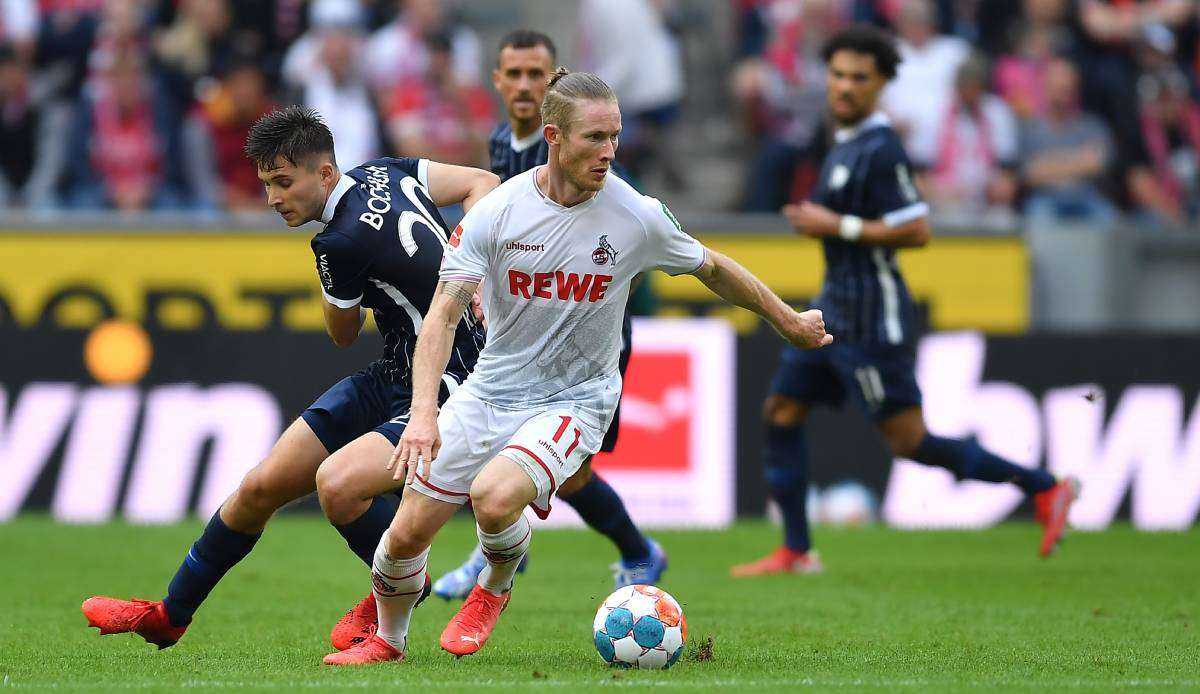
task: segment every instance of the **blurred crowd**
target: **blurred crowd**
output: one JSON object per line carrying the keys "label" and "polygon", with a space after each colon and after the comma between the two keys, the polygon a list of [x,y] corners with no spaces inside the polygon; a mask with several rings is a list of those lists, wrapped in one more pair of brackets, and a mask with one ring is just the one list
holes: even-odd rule
{"label": "blurred crowd", "polygon": [[[264,208],[261,187],[241,151],[248,128],[259,116],[282,104],[303,103],[322,112],[335,136],[337,161],[347,169],[379,155],[405,155],[487,167],[487,135],[502,115],[488,81],[494,57],[460,16],[460,5],[442,0],[0,0],[0,209],[23,208],[33,212],[68,209],[221,211]],[[682,70],[657,6],[649,0],[582,0],[579,26],[580,62],[610,80],[622,98],[630,124],[624,158],[658,163],[652,133],[675,122],[683,89]]]}
{"label": "blurred crowd", "polygon": [[1197,79],[1200,65],[1200,5],[1192,0],[741,0],[738,4],[738,63],[732,73],[732,89],[741,126],[756,145],[743,203],[749,210],[772,210],[810,190],[830,134],[824,113],[824,75],[819,48],[832,31],[849,22],[865,20],[894,30],[903,60],[896,79],[886,89],[881,103],[904,140],[924,195],[938,211],[1001,222],[1020,212],[1031,223],[1086,223],[1101,228],[1119,214],[1131,215],[1148,228],[1174,228],[1195,220],[1200,208],[1200,105]]}
{"label": "blurred crowd", "polygon": [[305,103],[321,111],[336,136],[336,158],[348,168],[373,157],[395,152],[475,165],[484,163],[486,138],[496,116],[491,97],[481,81],[483,62],[478,39],[436,0],[361,2],[353,0],[1,0],[0,7],[0,203],[33,209],[210,210],[263,209],[263,193],[254,171],[241,151],[248,128],[259,116],[282,103]]}
{"label": "blurred crowd", "polygon": [[[262,208],[262,191],[240,148],[252,121],[281,104],[301,103],[316,107],[330,123],[343,169],[381,155],[422,156],[453,163],[487,166],[487,135],[503,114],[488,82],[494,57],[451,0],[0,0],[0,208],[222,211]],[[732,107],[720,116],[738,124],[746,173],[741,209],[771,212],[809,192],[832,134],[826,115],[821,47],[830,34],[850,22],[871,22],[894,30],[904,60],[882,103],[904,140],[925,196],[940,213],[1008,224],[1018,213],[1033,221],[1102,224],[1124,213],[1155,229],[1186,225],[1200,215],[1200,4],[1193,0],[712,0],[715,13],[737,19],[729,70]],[[575,53],[558,61],[597,72],[616,87],[626,119],[620,160],[635,178],[657,168],[657,183],[673,188],[685,186],[683,139],[673,135],[689,90],[720,89],[709,81],[686,78],[680,17],[681,0],[579,0]]]}

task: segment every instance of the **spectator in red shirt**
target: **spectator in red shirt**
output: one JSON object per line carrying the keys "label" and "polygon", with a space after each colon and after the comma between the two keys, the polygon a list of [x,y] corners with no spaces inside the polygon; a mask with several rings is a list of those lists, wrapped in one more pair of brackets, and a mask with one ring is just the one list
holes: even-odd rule
{"label": "spectator in red shirt", "polygon": [[144,58],[134,51],[117,54],[108,69],[95,76],[81,104],[69,168],[73,177],[68,195],[69,203],[78,208],[108,207],[123,210],[165,209],[180,207],[181,199],[178,184],[178,143],[176,121],[146,68]]}
{"label": "spectator in red shirt", "polygon": [[450,37],[443,33],[435,33],[426,40],[430,58],[427,72],[423,77],[402,82],[392,93],[387,111],[387,131],[394,147],[401,155],[431,159],[447,163],[487,167],[487,139],[494,120],[492,101],[487,92],[477,85],[464,83],[455,75]]}
{"label": "spectator in red shirt", "polygon": [[265,76],[253,56],[243,56],[232,64],[220,84],[203,96],[195,112],[189,120],[185,143],[185,161],[189,167],[188,176],[194,189],[202,191],[206,206],[214,206],[229,210],[261,209],[263,202],[262,186],[253,167],[247,167],[243,148],[251,126],[257,119],[273,109],[275,105],[267,90]]}

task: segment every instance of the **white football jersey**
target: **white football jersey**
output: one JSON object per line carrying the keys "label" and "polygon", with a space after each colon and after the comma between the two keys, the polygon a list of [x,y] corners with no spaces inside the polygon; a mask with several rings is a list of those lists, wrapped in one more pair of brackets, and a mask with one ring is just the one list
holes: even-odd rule
{"label": "white football jersey", "polygon": [[620,396],[621,380],[618,369],[622,320],[632,278],[643,271],[660,270],[672,275],[694,272],[705,262],[705,247],[683,231],[664,203],[641,194],[610,172],[603,188],[593,198],[569,208],[553,202],[539,190],[534,178],[539,166],[507,181],[475,204],[452,234],[440,274],[441,281],[483,281],[484,309],[488,326],[486,345],[465,385],[476,397],[501,408],[526,409],[567,402],[596,416],[606,428]]}

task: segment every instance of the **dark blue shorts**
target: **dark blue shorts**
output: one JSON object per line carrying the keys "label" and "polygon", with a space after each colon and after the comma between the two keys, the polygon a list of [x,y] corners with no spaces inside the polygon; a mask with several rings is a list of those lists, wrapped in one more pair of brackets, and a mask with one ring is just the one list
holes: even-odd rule
{"label": "dark blue shorts", "polygon": [[[329,453],[333,453],[360,436],[371,431],[378,431],[394,445],[398,443],[407,424],[411,401],[411,392],[407,386],[393,383],[385,374],[385,363],[377,360],[365,368],[333,385],[301,414]],[[629,362],[631,350],[631,331],[630,314],[626,312],[623,328],[623,344],[619,359],[619,369],[623,378]],[[618,437],[620,403],[602,442],[601,452],[611,452],[615,447]],[[442,401],[450,394],[444,382],[439,396]]]}
{"label": "dark blue shorts", "polygon": [[900,411],[921,404],[921,394],[915,378],[915,349],[909,345],[871,344],[834,344],[815,350],[801,350],[790,345],[783,349],[779,365],[772,381],[770,392],[806,403],[841,407],[848,398],[860,409],[876,420],[886,419]]}
{"label": "dark blue shorts", "polygon": [[[407,385],[396,383],[387,375],[385,362],[377,361],[335,384],[300,415],[331,454],[367,432],[377,431],[387,438],[393,445],[397,444],[407,424],[411,401],[411,391]],[[449,394],[443,382],[441,400]]]}

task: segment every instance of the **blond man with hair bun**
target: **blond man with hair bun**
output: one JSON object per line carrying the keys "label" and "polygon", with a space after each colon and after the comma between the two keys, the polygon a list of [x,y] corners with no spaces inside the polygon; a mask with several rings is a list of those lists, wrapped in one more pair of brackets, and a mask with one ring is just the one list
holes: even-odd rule
{"label": "blond man with hair bun", "polygon": [[[527,505],[540,517],[547,516],[555,492],[599,446],[620,395],[619,357],[622,315],[632,281],[639,273],[656,270],[673,275],[691,274],[728,302],[755,311],[798,348],[817,348],[832,342],[819,311],[795,312],[746,269],[687,235],[664,204],[608,174],[619,143],[622,117],[613,91],[594,74],[557,72],[550,82],[542,108],[542,132],[549,147],[548,163],[508,180],[473,207],[453,233],[414,356],[414,391],[410,420],[388,467],[410,487],[376,553],[373,577],[379,612],[379,630],[360,646],[325,657],[328,664],[359,665],[405,658],[409,621],[436,533],[468,500],[472,503],[487,564],[466,601],[441,634],[441,648],[459,657],[477,652],[486,644],[511,596],[514,575],[531,542],[531,527],[523,512]],[[472,375],[437,409],[437,390],[441,372],[451,356],[453,329],[481,286],[489,338]]]}

